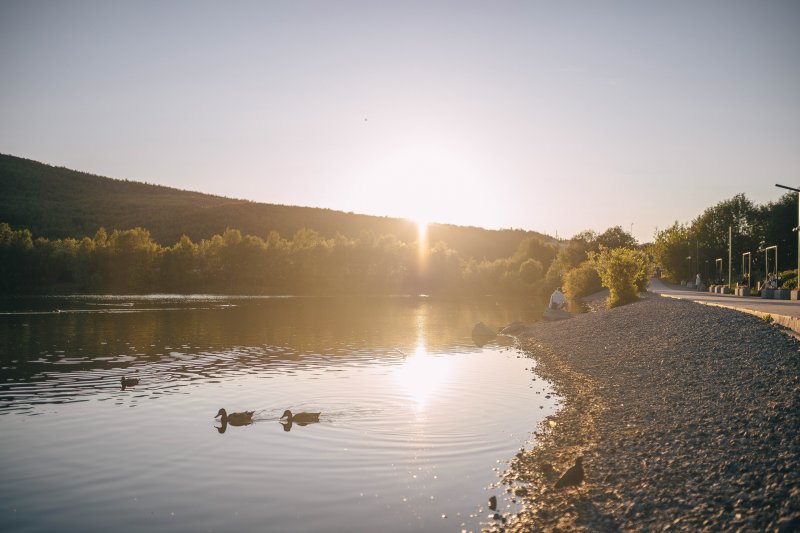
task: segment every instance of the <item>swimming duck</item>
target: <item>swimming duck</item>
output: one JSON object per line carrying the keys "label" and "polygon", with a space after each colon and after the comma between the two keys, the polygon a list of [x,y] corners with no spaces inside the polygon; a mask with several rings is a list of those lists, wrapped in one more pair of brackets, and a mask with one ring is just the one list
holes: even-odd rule
{"label": "swimming duck", "polygon": [[251,423],[254,411],[236,412],[228,414],[224,408],[220,408],[216,416],[213,418],[221,417],[221,421],[223,425],[228,424],[235,426],[247,425]]}
{"label": "swimming duck", "polygon": [[555,484],[555,488],[558,489],[578,485],[584,481],[584,471],[582,465],[582,457],[578,456],[575,461],[575,465],[568,469]]}
{"label": "swimming duck", "polygon": [[297,423],[295,424],[304,425],[310,423],[320,422],[319,421],[320,412],[313,413],[303,412],[297,413],[293,415],[291,411],[287,409],[280,418],[282,419],[286,418],[288,424]]}
{"label": "swimming duck", "polygon": [[121,383],[121,387],[124,389],[131,386],[138,385],[140,381],[138,378],[128,378],[124,376],[120,378]]}

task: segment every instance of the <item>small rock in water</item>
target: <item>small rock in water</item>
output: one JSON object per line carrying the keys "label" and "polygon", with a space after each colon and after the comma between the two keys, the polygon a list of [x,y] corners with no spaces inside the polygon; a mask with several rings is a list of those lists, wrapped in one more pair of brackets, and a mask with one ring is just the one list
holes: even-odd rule
{"label": "small rock in water", "polygon": [[490,509],[494,511],[497,509],[497,499],[494,495],[489,498],[488,504]]}

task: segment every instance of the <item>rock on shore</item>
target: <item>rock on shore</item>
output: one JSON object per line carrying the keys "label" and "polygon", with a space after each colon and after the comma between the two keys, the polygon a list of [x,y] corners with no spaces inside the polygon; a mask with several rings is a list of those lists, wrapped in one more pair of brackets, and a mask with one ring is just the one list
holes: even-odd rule
{"label": "rock on shore", "polygon": [[[800,531],[800,343],[762,320],[733,311],[647,295],[641,302],[604,312],[587,314],[570,321],[535,324],[518,336],[520,347],[537,361],[536,373],[552,381],[566,401],[564,407],[539,428],[536,447],[517,455],[506,474],[507,489],[523,502],[522,512],[499,519],[488,529],[498,531],[578,530],[597,531],[638,530],[753,530]],[[555,491],[552,483],[582,454],[587,482],[577,488]]]}

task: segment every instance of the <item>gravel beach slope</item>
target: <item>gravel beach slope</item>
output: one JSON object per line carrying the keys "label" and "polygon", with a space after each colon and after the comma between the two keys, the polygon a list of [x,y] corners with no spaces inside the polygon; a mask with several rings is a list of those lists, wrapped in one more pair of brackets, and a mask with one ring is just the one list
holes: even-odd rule
{"label": "gravel beach slope", "polygon": [[[525,504],[521,513],[496,520],[492,530],[529,531],[562,529],[600,531],[635,530],[800,530],[800,343],[760,319],[736,312],[648,295],[640,302],[609,311],[578,316],[573,320],[533,325],[518,337],[520,347],[537,362],[536,373],[552,381],[566,405],[537,431],[537,447],[514,458],[506,475],[507,487]],[[576,456],[583,456],[587,482],[578,488],[556,491],[552,487],[559,474],[573,464]]]}

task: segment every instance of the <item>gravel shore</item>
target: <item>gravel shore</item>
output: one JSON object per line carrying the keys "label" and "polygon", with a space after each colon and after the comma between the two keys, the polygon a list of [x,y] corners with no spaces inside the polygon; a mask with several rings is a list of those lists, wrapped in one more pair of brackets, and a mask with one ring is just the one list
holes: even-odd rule
{"label": "gravel shore", "polygon": [[[800,343],[763,320],[733,311],[648,295],[639,302],[612,310],[582,315],[563,322],[534,324],[518,336],[519,347],[536,361],[536,373],[551,380],[566,404],[538,429],[536,448],[521,453],[512,461],[505,480],[509,489],[523,504],[522,512],[497,519],[491,531],[585,530],[590,531],[644,530],[685,530],[800,531]],[[573,464],[577,456],[583,456],[587,482],[578,488],[556,491],[552,487],[559,474]]]}

